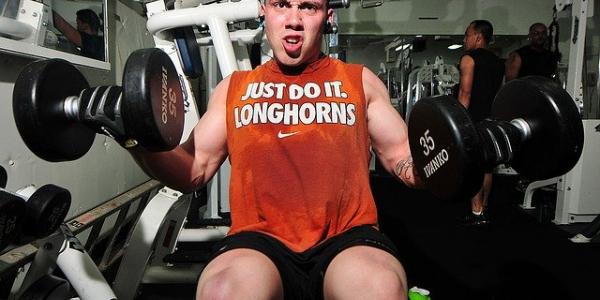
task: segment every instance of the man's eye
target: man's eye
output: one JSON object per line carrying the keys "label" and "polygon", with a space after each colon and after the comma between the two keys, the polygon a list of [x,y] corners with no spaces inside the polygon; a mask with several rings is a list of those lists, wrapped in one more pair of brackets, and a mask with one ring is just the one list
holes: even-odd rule
{"label": "man's eye", "polygon": [[319,9],[319,6],[313,3],[304,3],[300,5],[299,8],[305,10],[315,11]]}
{"label": "man's eye", "polygon": [[300,9],[310,11],[316,11],[317,9],[318,8],[314,5],[304,5],[300,7]]}

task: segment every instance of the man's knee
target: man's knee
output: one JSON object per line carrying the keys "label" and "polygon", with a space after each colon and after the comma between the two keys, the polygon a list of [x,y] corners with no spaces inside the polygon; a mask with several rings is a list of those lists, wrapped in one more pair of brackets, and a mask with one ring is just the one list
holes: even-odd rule
{"label": "man's knee", "polygon": [[230,275],[228,270],[226,269],[219,272],[206,277],[201,277],[200,281],[199,281],[196,295],[196,299],[213,299],[217,300],[222,299],[232,299],[235,295],[235,285],[234,280],[235,276]]}
{"label": "man's knee", "polygon": [[406,295],[407,292],[404,272],[399,272],[397,269],[378,266],[373,266],[367,269],[368,272],[359,273],[353,280],[355,280],[354,286],[360,286],[373,292],[371,299],[402,299],[402,295]]}
{"label": "man's knee", "polygon": [[281,280],[277,269],[271,260],[263,254],[257,251],[248,249],[234,249],[220,255],[208,264],[200,277],[196,295],[197,299],[238,299],[242,298],[263,299],[282,299],[283,291]]}
{"label": "man's knee", "polygon": [[406,276],[403,268],[399,261],[389,253],[380,249],[371,247],[360,246],[347,249],[338,255],[331,263],[326,273],[324,286],[326,298],[344,298],[351,295],[365,297],[372,299],[405,299],[407,294],[406,281]]}

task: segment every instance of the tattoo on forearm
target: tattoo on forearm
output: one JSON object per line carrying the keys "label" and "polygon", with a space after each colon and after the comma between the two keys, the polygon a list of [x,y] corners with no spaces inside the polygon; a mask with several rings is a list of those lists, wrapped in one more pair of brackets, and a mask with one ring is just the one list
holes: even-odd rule
{"label": "tattoo on forearm", "polygon": [[398,161],[396,165],[394,170],[396,175],[397,176],[401,179],[404,180],[408,179],[412,172],[411,173],[413,166],[413,161],[411,156],[407,159]]}

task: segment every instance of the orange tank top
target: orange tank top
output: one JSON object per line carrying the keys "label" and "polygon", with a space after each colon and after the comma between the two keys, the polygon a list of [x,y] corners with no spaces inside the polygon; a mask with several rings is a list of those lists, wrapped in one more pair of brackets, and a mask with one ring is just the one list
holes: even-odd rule
{"label": "orange tank top", "polygon": [[324,240],[358,225],[377,225],[377,214],[369,182],[370,143],[367,128],[366,104],[362,83],[362,66],[345,63],[325,56],[308,66],[301,74],[292,76],[283,74],[276,63],[272,60],[252,71],[234,72],[230,79],[227,103],[227,128],[229,159],[231,164],[230,201],[232,225],[229,234],[245,231],[258,231],[275,237],[295,252],[302,252],[318,244]]}

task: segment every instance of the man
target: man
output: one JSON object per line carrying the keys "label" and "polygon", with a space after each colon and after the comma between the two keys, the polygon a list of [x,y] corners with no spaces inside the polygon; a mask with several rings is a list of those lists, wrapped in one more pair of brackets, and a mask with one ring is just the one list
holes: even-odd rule
{"label": "man", "polygon": [[100,19],[94,11],[90,9],[84,9],[77,11],[77,19],[76,17],[77,28],[75,28],[69,23],[59,14],[53,10],[53,20],[55,28],[62,32],[69,41],[79,48],[82,55],[88,57],[99,60],[104,60],[104,38],[97,33],[101,30],[101,24]]}
{"label": "man", "polygon": [[529,44],[518,49],[510,54],[506,62],[506,82],[513,79],[530,75],[537,75],[551,78],[555,78],[558,60],[557,55],[544,47],[547,39],[548,31],[546,26],[542,23],[535,23],[530,26],[528,36]]}
{"label": "man", "polygon": [[228,155],[231,165],[230,200],[232,225],[227,237],[219,243],[214,254],[201,275],[198,284],[197,299],[407,299],[406,274],[397,258],[394,245],[377,230],[377,215],[369,184],[369,148],[373,148],[385,168],[409,186],[419,183],[414,176],[405,123],[391,105],[385,86],[371,71],[359,65],[350,65],[323,55],[320,50],[326,20],[332,16],[332,9],[327,7],[327,0],[268,0],[260,7],[265,19],[266,34],[274,54],[273,59],[252,71],[236,72],[221,81],[215,89],[205,113],[186,142],[170,152],[151,153],[139,148],[131,150],[138,162],[149,174],[170,186],[183,191],[193,191],[208,182]]}
{"label": "man", "polygon": [[[467,27],[463,41],[464,43],[465,54],[461,57],[459,66],[460,72],[460,84],[458,100],[467,108],[472,120],[476,123],[490,116],[491,106],[494,98],[502,83],[504,72],[504,66],[502,60],[492,52],[488,50],[488,46],[493,36],[493,28],[491,22],[484,20],[475,20]],[[489,221],[484,212],[492,186],[492,171],[485,173],[482,186],[479,191],[471,200],[471,212],[468,216],[466,222],[469,225],[478,225],[485,224]]]}

